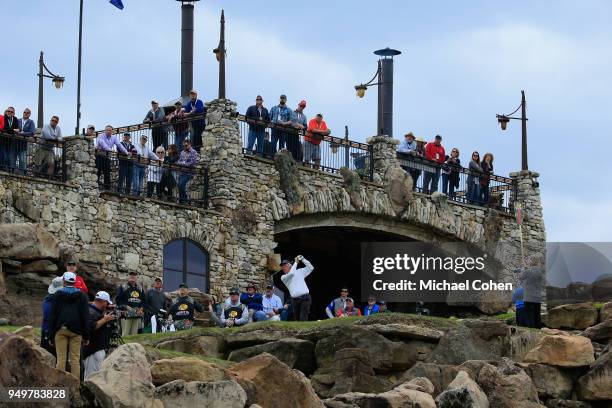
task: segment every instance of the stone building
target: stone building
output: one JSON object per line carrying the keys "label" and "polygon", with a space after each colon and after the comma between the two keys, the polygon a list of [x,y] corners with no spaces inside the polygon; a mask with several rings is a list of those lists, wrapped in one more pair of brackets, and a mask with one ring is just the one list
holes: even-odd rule
{"label": "stone building", "polygon": [[[228,100],[214,100],[208,104],[207,125],[203,135],[203,145],[199,159],[209,176],[207,208],[195,208],[148,199],[136,199],[100,192],[97,184],[93,141],[82,136],[67,137],[65,143],[68,178],[66,182],[56,182],[0,172],[0,223],[38,223],[55,237],[62,253],[73,254],[94,279],[122,280],[130,270],[139,271],[147,284],[156,276],[166,275],[166,282],[177,282],[187,276],[183,265],[171,269],[183,270],[183,276],[169,277],[170,271],[164,272],[164,248],[173,241],[178,251],[196,247],[200,254],[203,290],[223,297],[232,285],[244,286],[248,282],[266,283],[281,257],[292,258],[300,252],[318,262],[311,284],[325,292],[325,298],[336,293],[339,281],[358,286],[359,271],[340,271],[343,260],[358,258],[354,244],[364,240],[456,241],[469,243],[492,252],[508,269],[519,265],[519,235],[514,216],[506,212],[453,202],[441,194],[426,195],[411,192],[411,180],[399,167],[395,152],[398,141],[382,136],[369,138],[374,162],[373,182],[360,181],[353,171],[330,173],[297,166],[288,156],[278,155],[275,161],[244,155],[235,103]],[[545,236],[537,172],[519,172],[509,175],[517,185],[509,200],[522,202],[524,211],[523,236],[526,245],[533,250],[544,250]],[[333,271],[326,269],[327,261],[334,265]]]}

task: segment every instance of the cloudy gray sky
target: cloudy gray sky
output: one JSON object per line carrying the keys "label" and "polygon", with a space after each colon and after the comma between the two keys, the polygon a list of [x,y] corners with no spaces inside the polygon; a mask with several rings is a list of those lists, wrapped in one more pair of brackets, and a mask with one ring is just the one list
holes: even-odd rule
{"label": "cloudy gray sky", "polygon": [[[525,88],[528,103],[529,167],[540,173],[546,225],[550,241],[610,241],[612,222],[612,194],[608,177],[612,144],[607,121],[612,110],[611,88],[612,56],[610,50],[612,3],[604,1],[519,1],[504,3],[485,1],[308,1],[304,2],[203,0],[196,5],[195,67],[194,82],[202,98],[209,101],[216,95],[217,69],[212,49],[217,46],[219,12],[226,9],[228,95],[243,113],[258,93],[263,95],[267,106],[275,104],[280,93],[288,94],[290,106],[303,98],[308,101],[307,114],[322,112],[332,130],[340,135],[347,124],[352,139],[363,140],[374,133],[376,125],[376,92],[372,88],[363,100],[355,97],[353,85],[369,80],[377,68],[373,50],[389,46],[403,51],[395,63],[395,131],[396,137],[410,130],[427,139],[442,133],[446,147],[459,147],[466,162],[472,149],[495,154],[495,172],[504,175],[520,168],[520,123],[511,121],[508,131],[501,133],[494,114],[512,112],[520,103],[520,90]],[[82,123],[125,125],[142,121],[152,96],[166,102],[178,96],[180,84],[180,5],[174,0],[123,0],[126,8],[122,12],[103,0],[85,0],[82,102]],[[36,117],[38,53],[43,49],[49,69],[68,78],[59,92],[46,83],[46,117],[58,113],[65,135],[72,132],[75,124],[78,0],[0,0],[4,14],[0,28],[5,46],[0,71],[3,80],[0,105],[33,108]]]}

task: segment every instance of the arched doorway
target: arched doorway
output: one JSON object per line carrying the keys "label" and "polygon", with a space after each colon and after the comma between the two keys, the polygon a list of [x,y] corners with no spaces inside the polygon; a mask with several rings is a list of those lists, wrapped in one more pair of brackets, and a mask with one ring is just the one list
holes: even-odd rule
{"label": "arched doorway", "polygon": [[177,289],[180,283],[185,282],[191,288],[196,288],[205,293],[209,292],[209,254],[199,244],[192,240],[185,238],[179,238],[169,242],[164,246],[163,255],[163,271],[164,285],[167,290],[172,291]]}

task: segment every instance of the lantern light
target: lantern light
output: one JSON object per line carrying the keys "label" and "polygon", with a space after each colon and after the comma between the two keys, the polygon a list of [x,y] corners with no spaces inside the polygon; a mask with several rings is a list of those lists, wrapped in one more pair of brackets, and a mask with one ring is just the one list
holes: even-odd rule
{"label": "lantern light", "polygon": [[502,130],[506,130],[509,119],[508,117],[504,115],[500,115],[499,117],[498,115],[498,122],[500,123],[501,127]]}
{"label": "lantern light", "polygon": [[367,88],[365,85],[361,84],[356,86],[355,85],[356,94],[358,98],[362,98],[365,96],[365,92]]}

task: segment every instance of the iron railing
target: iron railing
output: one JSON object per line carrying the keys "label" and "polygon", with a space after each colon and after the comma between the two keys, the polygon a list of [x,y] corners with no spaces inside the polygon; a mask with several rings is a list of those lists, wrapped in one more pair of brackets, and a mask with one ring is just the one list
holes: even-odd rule
{"label": "iron railing", "polygon": [[165,164],[159,161],[132,155],[126,155],[111,151],[96,149],[96,164],[99,189],[102,191],[140,199],[147,198],[201,208],[208,208],[208,198],[209,176],[207,168],[199,166],[192,167],[175,164]]}
{"label": "iron railing", "polygon": [[[449,166],[406,153],[396,152],[401,167],[411,175],[414,181],[413,189],[418,192],[429,194],[438,191],[448,195],[449,199],[458,202],[490,207],[507,212],[511,211],[510,199],[516,185],[513,179],[492,174],[475,173],[468,169],[458,166]],[[480,183],[483,178],[488,178],[488,183]],[[426,180],[431,180],[426,187]],[[478,187],[474,187],[477,183]]]}
{"label": "iron railing", "polygon": [[66,152],[63,140],[54,140],[44,139],[39,136],[24,136],[4,133],[0,133],[0,171],[3,171],[26,176],[32,177],[49,179],[64,182],[66,181]]}
{"label": "iron railing", "polygon": [[[372,146],[362,143],[349,140],[348,137],[341,138],[329,135],[322,138],[320,145],[320,163],[317,167],[315,161],[304,161],[304,149],[305,145],[304,138],[305,130],[273,123],[248,119],[243,115],[237,115],[240,126],[240,131],[243,144],[243,152],[248,155],[259,155],[263,157],[272,159],[280,144],[273,146],[271,142],[272,130],[283,132],[286,139],[286,147],[296,161],[324,172],[337,173],[342,166],[355,171],[365,180],[372,181],[373,173]],[[258,148],[256,141],[249,150],[249,130],[252,125],[264,133],[264,139],[263,148]]]}
{"label": "iron railing", "polygon": [[[142,135],[147,136],[147,146],[154,151],[158,146],[162,145],[167,150],[169,144],[175,144],[181,150],[182,141],[187,138],[191,140],[194,148],[199,151],[201,144],[201,133],[204,129],[205,114],[199,114],[178,119],[149,122],[138,124],[113,128],[112,134],[118,135],[120,142],[123,133],[129,133],[133,144],[139,143]],[[94,141],[97,147],[97,139],[105,133],[104,129],[94,133]]]}

